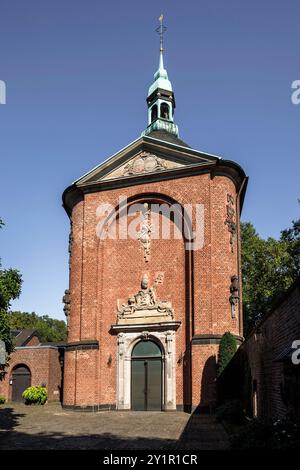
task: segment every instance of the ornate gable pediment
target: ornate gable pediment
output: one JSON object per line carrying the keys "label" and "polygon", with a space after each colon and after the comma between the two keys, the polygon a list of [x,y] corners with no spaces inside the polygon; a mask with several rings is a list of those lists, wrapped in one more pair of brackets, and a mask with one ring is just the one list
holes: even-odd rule
{"label": "ornate gable pediment", "polygon": [[76,185],[81,186],[97,183],[114,181],[135,177],[139,178],[151,174],[155,174],[178,170],[193,166],[200,166],[215,163],[218,157],[206,155],[189,148],[185,148],[148,138],[144,137],[134,142],[98,166],[76,181]]}
{"label": "ornate gable pediment", "polygon": [[125,164],[114,170],[105,176],[102,181],[105,181],[111,179],[129,176],[136,176],[148,173],[165,171],[171,169],[178,168],[184,166],[184,164],[173,161],[161,158],[155,154],[145,151],[141,151],[131,159]]}

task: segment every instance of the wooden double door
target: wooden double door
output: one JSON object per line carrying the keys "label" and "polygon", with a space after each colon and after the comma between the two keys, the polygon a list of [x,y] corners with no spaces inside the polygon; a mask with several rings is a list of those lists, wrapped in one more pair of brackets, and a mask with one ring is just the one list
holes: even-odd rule
{"label": "wooden double door", "polygon": [[132,410],[141,411],[162,411],[162,357],[160,348],[157,344],[151,341],[140,341],[135,347],[132,353],[131,370],[131,406]]}

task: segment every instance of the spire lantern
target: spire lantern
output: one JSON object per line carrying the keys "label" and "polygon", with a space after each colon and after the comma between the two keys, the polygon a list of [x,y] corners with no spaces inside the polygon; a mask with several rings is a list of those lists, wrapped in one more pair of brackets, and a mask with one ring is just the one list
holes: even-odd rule
{"label": "spire lantern", "polygon": [[143,133],[143,135],[147,135],[154,131],[161,130],[166,131],[178,137],[178,126],[173,122],[175,105],[175,99],[171,83],[168,77],[167,71],[164,67],[164,60],[163,56],[164,48],[163,46],[164,34],[167,29],[163,23],[163,14],[159,18],[160,25],[156,30],[160,36],[160,43],[159,66],[154,75],[154,81],[149,89],[147,98],[148,112],[148,127]]}

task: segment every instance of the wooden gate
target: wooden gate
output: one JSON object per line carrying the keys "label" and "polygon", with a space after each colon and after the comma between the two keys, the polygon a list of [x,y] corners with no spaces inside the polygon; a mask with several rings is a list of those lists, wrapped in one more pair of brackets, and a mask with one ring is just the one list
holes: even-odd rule
{"label": "wooden gate", "polygon": [[23,402],[22,394],[25,389],[31,386],[31,373],[28,367],[24,365],[18,365],[13,369],[12,376],[12,401],[15,402]]}

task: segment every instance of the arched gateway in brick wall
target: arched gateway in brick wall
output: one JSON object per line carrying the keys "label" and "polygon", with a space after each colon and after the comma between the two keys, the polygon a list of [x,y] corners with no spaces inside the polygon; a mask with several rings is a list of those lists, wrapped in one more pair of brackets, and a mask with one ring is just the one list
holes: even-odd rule
{"label": "arched gateway in brick wall", "polygon": [[[159,66],[147,96],[148,114],[148,125],[142,136],[86,174],[66,189],[63,195],[63,205],[71,221],[70,244],[70,284],[65,296],[65,310],[68,321],[68,341],[65,354],[63,406],[96,409],[158,409],[167,410],[205,408],[213,406],[215,398],[216,360],[218,344],[223,333],[230,330],[240,341],[242,336],[240,252],[240,215],[248,179],[238,164],[192,148],[178,138],[178,128],[174,121],[175,97],[163,61],[163,52],[161,48]],[[142,348],[138,356],[134,354],[140,344]]]}

